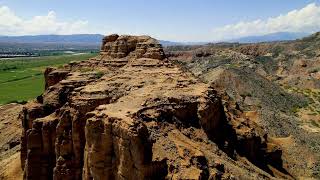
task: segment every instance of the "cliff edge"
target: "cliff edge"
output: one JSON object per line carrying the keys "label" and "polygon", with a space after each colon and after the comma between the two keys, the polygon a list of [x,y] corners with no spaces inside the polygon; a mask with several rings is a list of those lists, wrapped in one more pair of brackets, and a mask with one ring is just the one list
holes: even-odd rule
{"label": "cliff edge", "polygon": [[207,84],[201,82],[190,73],[171,63],[167,59],[161,46],[157,40],[147,36],[128,36],[110,35],[103,39],[100,55],[89,60],[75,63],[70,63],[59,69],[49,68],[45,71],[46,89],[44,93],[35,100],[25,105],[19,116],[23,127],[21,141],[21,167],[24,171],[24,179],[53,179],[57,180],[90,179],[233,179],[265,179],[280,178],[291,179],[290,175],[282,168],[281,149],[268,141],[267,134],[258,126],[244,117],[233,102],[223,102],[212,87]]}

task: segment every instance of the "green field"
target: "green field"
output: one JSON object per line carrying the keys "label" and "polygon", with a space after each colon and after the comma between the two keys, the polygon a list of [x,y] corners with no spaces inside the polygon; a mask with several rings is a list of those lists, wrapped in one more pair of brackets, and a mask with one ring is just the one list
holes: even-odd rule
{"label": "green field", "polygon": [[95,52],[90,54],[72,55],[46,56],[48,57],[19,58],[0,60],[0,104],[6,104],[12,102],[20,102],[27,101],[36,97],[42,93],[44,89],[44,79],[43,72],[47,66],[59,66],[68,63],[72,61],[78,61],[85,60],[92,57],[96,56]]}

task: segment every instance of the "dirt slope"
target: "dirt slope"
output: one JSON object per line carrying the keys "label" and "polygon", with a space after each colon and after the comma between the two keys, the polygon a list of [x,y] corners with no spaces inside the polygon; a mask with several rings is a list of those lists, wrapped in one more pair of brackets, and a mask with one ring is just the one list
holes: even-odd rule
{"label": "dirt slope", "polygon": [[[242,116],[247,118],[256,123],[265,130],[269,137],[270,141],[280,146],[282,150],[282,157],[284,168],[294,177],[303,179],[312,177],[316,179],[320,178],[320,133],[320,114],[319,91],[320,79],[318,75],[320,72],[319,45],[319,33],[304,39],[296,41],[270,43],[248,44],[244,45],[240,44],[223,44],[207,45],[199,47],[177,47],[167,48],[167,52],[170,56],[170,60],[180,64],[185,70],[190,72],[206,83],[210,84],[220,94],[224,101],[233,101],[241,112],[243,112]],[[303,153],[304,158],[300,159]]]}
{"label": "dirt slope", "polygon": [[22,110],[22,105],[16,104],[10,104],[6,105],[0,106],[0,179],[22,179],[22,172],[20,164],[20,145],[21,127],[21,123],[18,119],[19,112]]}

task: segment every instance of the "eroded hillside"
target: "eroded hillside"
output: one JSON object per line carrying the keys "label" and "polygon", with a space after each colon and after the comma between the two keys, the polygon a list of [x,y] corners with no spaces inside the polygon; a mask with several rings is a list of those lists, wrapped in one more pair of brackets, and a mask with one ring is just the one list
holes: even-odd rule
{"label": "eroded hillside", "polygon": [[242,113],[242,115],[263,128],[269,137],[270,141],[280,146],[282,150],[282,158],[284,167],[293,177],[303,179],[312,177],[318,180],[320,173],[320,133],[320,104],[319,93],[320,81],[319,32],[309,37],[295,41],[269,43],[249,44],[215,44],[196,47],[170,47],[166,50],[170,57],[170,60],[177,63],[206,83],[210,84],[226,102],[234,102]]}
{"label": "eroded hillside", "polygon": [[192,73],[169,61],[158,41],[147,36],[125,36],[111,35],[104,38],[100,55],[90,60],[68,64],[59,69],[49,68],[45,71],[46,87],[45,92],[35,100],[25,105],[19,116],[23,126],[21,142],[21,167],[24,171],[24,179],[173,179],[268,179],[279,178],[292,179],[295,174],[290,173],[284,165],[282,150],[276,141],[270,138],[262,126],[242,111],[237,102],[217,92],[219,89],[201,81]]}
{"label": "eroded hillside", "polygon": [[[240,44],[223,44],[192,47],[172,47],[164,51],[158,41],[148,36],[125,36],[111,35],[104,38],[99,56],[85,61],[70,63],[60,68],[49,68],[45,71],[46,89],[44,93],[24,106],[13,104],[0,107],[0,166],[0,179],[21,179],[23,174],[23,179],[53,179],[57,180],[74,179],[294,179],[319,178],[319,101],[319,76],[319,62],[317,41],[318,33],[311,37],[303,40],[282,43]],[[19,154],[19,143],[21,147]]]}
{"label": "eroded hillside", "polygon": [[18,119],[19,112],[22,110],[22,105],[16,104],[10,104],[6,105],[0,106],[0,179],[22,179],[22,170],[20,166],[20,152],[19,154],[20,146],[21,127],[21,123]]}

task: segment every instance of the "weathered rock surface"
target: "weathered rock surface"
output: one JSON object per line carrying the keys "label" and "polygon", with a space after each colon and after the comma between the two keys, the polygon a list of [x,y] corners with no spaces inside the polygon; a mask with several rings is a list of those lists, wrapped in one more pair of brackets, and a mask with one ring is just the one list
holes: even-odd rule
{"label": "weathered rock surface", "polygon": [[163,50],[161,46],[158,41],[147,36],[140,36],[136,37],[130,36],[119,36],[114,34],[106,37],[103,40],[101,51],[102,58],[108,57],[115,58],[133,57],[134,58],[146,58],[159,59],[161,60],[165,58]]}
{"label": "weathered rock surface", "polygon": [[22,179],[22,172],[20,164],[19,152],[20,148],[21,123],[18,119],[19,112],[22,110],[22,105],[18,104],[9,104],[0,106],[0,179]]}
{"label": "weathered rock surface", "polygon": [[[185,69],[191,72],[204,82],[210,84],[220,95],[226,107],[231,107],[227,112],[228,116],[233,116],[229,122],[235,131],[239,143],[236,147],[238,153],[259,152],[258,148],[266,149],[267,157],[278,163],[272,165],[279,167],[282,163],[283,169],[278,167],[297,179],[320,179],[320,134],[319,91],[319,80],[317,76],[320,67],[319,50],[319,33],[316,34],[304,39],[295,41],[251,44],[226,43],[195,46],[167,47],[166,52],[170,60],[180,64]],[[271,168],[267,169],[261,166],[261,155],[249,153],[245,155],[252,162],[266,171],[275,171]],[[243,150],[240,144],[248,144]],[[281,160],[272,159],[281,156]],[[261,126],[265,132],[259,131]],[[253,134],[249,136],[253,127]],[[304,158],[300,157],[302,153]]]}
{"label": "weathered rock surface", "polygon": [[183,71],[179,66],[172,64],[166,59],[162,47],[156,40],[146,36],[124,36],[113,35],[104,37],[100,55],[87,61],[65,65],[63,69],[47,69],[45,73],[46,85],[46,91],[34,101],[27,104],[20,114],[19,118],[22,122],[23,128],[21,142],[21,161],[25,179],[53,179],[57,180],[80,179],[219,179],[253,179],[292,178],[282,169],[281,158],[281,149],[270,143],[264,131],[248,119],[241,118],[241,111],[237,111],[236,105],[229,102],[223,103],[213,88],[208,85],[197,80],[191,73]]}

